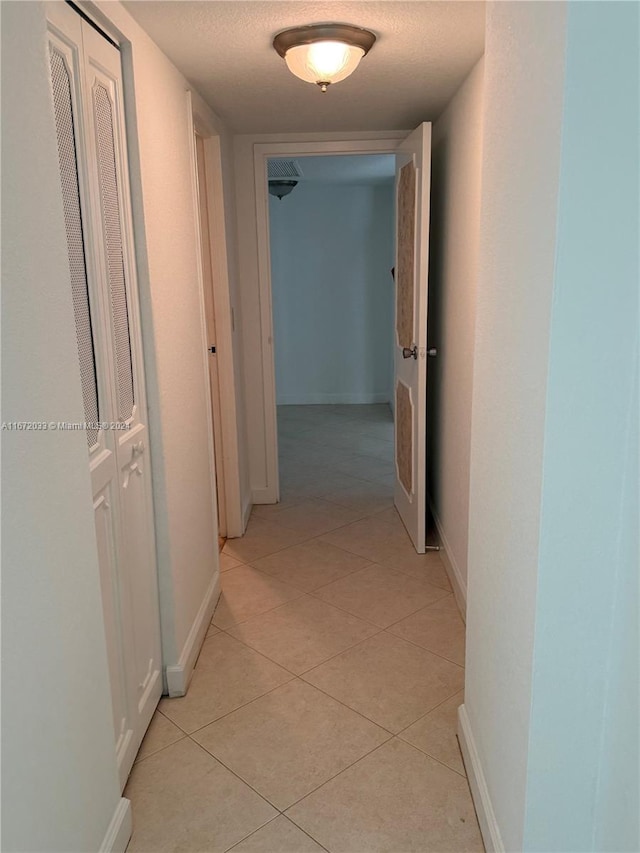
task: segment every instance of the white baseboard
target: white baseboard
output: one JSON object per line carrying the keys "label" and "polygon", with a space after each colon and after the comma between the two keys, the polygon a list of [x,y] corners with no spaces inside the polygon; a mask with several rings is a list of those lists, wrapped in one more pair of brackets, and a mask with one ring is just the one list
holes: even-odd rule
{"label": "white baseboard", "polygon": [[356,404],[374,404],[389,403],[389,392],[381,392],[379,393],[321,393],[282,395],[278,395],[277,401],[277,405],[294,405],[343,404],[347,405]]}
{"label": "white baseboard", "polygon": [[490,853],[506,853],[491,800],[470,724],[464,703],[458,710],[458,737],[471,792],[486,851]]}
{"label": "white baseboard", "polygon": [[168,695],[173,698],[185,695],[192,675],[194,667],[212,618],[221,590],[219,572],[216,573],[209,586],[192,626],[179,658],[178,664],[167,666],[165,672]]}
{"label": "white baseboard", "polygon": [[104,838],[100,847],[99,853],[124,853],[131,837],[132,833],[132,821],[131,802],[125,798],[120,798]]}
{"label": "white baseboard", "polygon": [[[242,533],[239,535],[243,535],[246,530],[254,503],[255,503],[255,493],[252,493],[251,498],[247,502],[243,508],[242,515]],[[228,538],[234,538],[233,536]]]}
{"label": "white baseboard", "polygon": [[439,518],[431,501],[429,499],[430,510],[436,525],[441,546],[440,555],[453,589],[454,595],[463,620],[466,622],[467,592],[466,583],[456,562]]}
{"label": "white baseboard", "polygon": [[[249,514],[253,505],[273,504],[277,503],[275,496],[274,489],[270,488],[260,488],[252,490],[252,501],[249,507]],[[247,516],[247,522],[248,520],[248,514]]]}

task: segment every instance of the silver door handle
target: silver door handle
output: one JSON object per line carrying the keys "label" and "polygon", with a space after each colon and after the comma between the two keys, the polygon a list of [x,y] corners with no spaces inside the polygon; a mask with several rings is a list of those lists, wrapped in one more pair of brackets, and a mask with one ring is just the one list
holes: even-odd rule
{"label": "silver door handle", "polygon": [[433,347],[427,350],[427,354],[429,357],[433,357],[437,356],[437,348]]}
{"label": "silver door handle", "polygon": [[415,359],[417,359],[417,345],[413,344],[415,345],[411,348],[403,347],[402,352],[403,358],[406,359],[413,357]]}

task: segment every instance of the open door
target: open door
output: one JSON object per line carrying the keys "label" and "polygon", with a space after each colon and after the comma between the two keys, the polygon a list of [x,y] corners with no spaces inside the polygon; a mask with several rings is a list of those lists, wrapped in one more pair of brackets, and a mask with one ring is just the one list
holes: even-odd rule
{"label": "open door", "polygon": [[396,478],[394,502],[417,552],[425,553],[426,525],[426,472],[427,324],[431,123],[423,123],[398,145],[396,161],[396,320],[394,371],[395,405],[395,450]]}
{"label": "open door", "polygon": [[216,328],[215,309],[213,291],[212,247],[211,245],[205,150],[204,138],[196,132],[195,141],[201,252],[202,260],[203,290],[208,356],[209,374],[215,466],[216,499],[219,537],[226,538],[227,534],[226,502],[222,426],[222,406],[217,349],[218,336]]}

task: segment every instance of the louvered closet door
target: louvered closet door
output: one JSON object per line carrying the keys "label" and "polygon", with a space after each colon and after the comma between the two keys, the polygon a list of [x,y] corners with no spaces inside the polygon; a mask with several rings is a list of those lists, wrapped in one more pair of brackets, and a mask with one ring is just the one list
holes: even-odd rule
{"label": "louvered closet door", "polygon": [[47,11],[50,21],[49,56],[79,361],[86,421],[98,425],[86,431],[92,484],[118,762],[123,786],[161,693],[161,659],[157,583],[143,365],[132,238],[119,51],[67,6],[53,2]]}

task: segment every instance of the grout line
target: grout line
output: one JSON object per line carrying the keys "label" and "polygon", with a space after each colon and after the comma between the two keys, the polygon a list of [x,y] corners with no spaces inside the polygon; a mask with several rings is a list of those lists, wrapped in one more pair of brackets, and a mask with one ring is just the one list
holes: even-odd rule
{"label": "grout line", "polygon": [[[466,781],[468,781],[467,773],[461,773],[440,759],[413,743],[406,740],[400,734],[395,737],[400,740],[405,744],[415,749],[422,754],[444,767],[451,772],[455,773]],[[457,736],[454,736],[457,743]],[[459,745],[457,749],[460,749]]]}
{"label": "grout line", "polygon": [[279,814],[274,817],[266,823],[262,825],[248,835],[238,841],[231,847],[226,849],[223,853],[231,853],[241,844],[252,837],[275,821],[280,817],[291,823],[318,846],[324,853],[329,853],[325,847],[324,847],[304,829],[296,824],[282,812],[279,811]]}
{"label": "grout line", "polygon": [[381,743],[372,748],[355,761],[335,774],[318,786],[312,791],[306,794],[286,808],[282,815],[295,822],[286,812],[330,782],[350,769],[373,753],[387,744],[394,739],[395,735],[392,734],[391,736]]}
{"label": "grout line", "polygon": [[[232,630],[248,622],[266,615],[286,605],[305,597],[310,597],[309,594],[289,584],[294,591],[301,592],[301,595],[291,598],[276,605],[264,611],[252,615],[242,620],[223,627],[216,625],[212,622],[219,630],[228,633]],[[238,638],[230,634],[228,635],[237,640]],[[257,569],[253,569],[256,571],[261,571]],[[254,568],[253,566],[249,566],[247,567]],[[262,574],[267,574],[263,572]]]}
{"label": "grout line", "polygon": [[[278,812],[278,814],[262,825],[258,829],[275,819],[279,815],[284,813],[276,806],[263,794],[262,794],[257,790],[246,780],[235,771],[207,749],[201,744],[189,737],[193,744],[203,751],[226,769],[241,782],[248,787],[258,796]],[[239,841],[235,843],[240,843]]]}
{"label": "grout line", "polygon": [[[299,673],[294,672],[286,667],[285,665],[268,656],[268,655],[252,646],[247,642],[231,634],[227,634],[230,638],[236,640],[255,653],[260,655],[275,664],[289,673],[295,678],[299,678],[302,679],[302,676],[311,671],[327,663],[342,654],[363,643],[377,635],[383,633],[384,629],[380,629],[379,626],[375,626],[371,623],[366,623],[372,625],[370,626],[378,629],[374,634],[372,634],[361,640],[358,640],[355,644],[348,646],[344,649],[343,649],[320,662]],[[223,629],[222,629],[224,633],[228,633]]]}
{"label": "grout line", "polygon": [[[273,802],[266,794],[259,791],[246,779],[242,775],[227,764],[218,756],[212,752],[205,746],[197,741],[190,735],[188,737],[194,744],[202,749],[209,755],[217,761],[245,784],[249,787],[259,796],[266,801],[282,815],[284,815],[285,811],[293,807],[297,803],[304,799],[318,789],[337,776],[357,763],[371,753],[382,746],[387,743],[395,737],[395,735],[382,727],[378,726],[389,735],[385,740],[373,747],[365,753],[356,759],[347,766],[338,771],[330,777],[322,782],[310,791],[309,791],[293,803],[289,805],[282,809]],[[258,698],[247,704],[251,704],[259,699],[264,697],[256,697]],[[312,687],[314,685],[306,685]],[[212,722],[219,722],[217,720]],[[280,687],[285,685],[279,685]],[[306,682],[302,682],[303,684]],[[359,712],[355,712],[356,714]],[[192,733],[195,734],[196,732]]]}
{"label": "grout line", "polygon": [[[236,711],[272,692],[296,679],[317,690],[344,707],[362,717],[369,722],[386,731],[392,736],[396,734],[378,722],[367,716],[361,711],[357,710],[338,698],[329,693],[321,687],[305,679],[305,675],[378,635],[385,631],[380,628],[377,632],[340,651],[328,658],[299,673],[295,673],[279,662],[234,636],[230,634],[226,635],[239,642],[253,652],[260,655],[290,674],[292,678],[241,705],[190,733],[184,733],[189,736]],[[222,630],[223,634],[227,632]]]}
{"label": "grout line", "polygon": [[407,729],[414,725],[437,710],[443,705],[449,701],[455,696],[459,693],[464,693],[464,687],[454,693],[450,696],[448,698],[444,699],[430,710],[411,723],[403,729],[397,734],[398,737],[403,733],[407,731]]}
{"label": "grout line", "polygon": [[286,685],[291,684],[292,681],[296,680],[297,676],[293,676],[293,677],[279,684],[265,692],[230,710],[190,732],[187,736],[193,738],[193,736],[208,727],[219,722],[240,710],[260,700]]}
{"label": "grout line", "polygon": [[[313,594],[319,590],[331,584],[358,572],[365,568],[369,568],[367,567],[372,563],[366,563],[366,564],[357,568],[350,569],[344,574],[340,577],[326,584],[323,583],[320,587],[316,587],[312,590],[304,589],[301,587],[296,587],[294,582],[288,580],[284,581],[279,576],[275,575],[268,575],[276,580],[278,580],[282,583],[289,585],[297,589],[302,590],[305,594],[310,596],[315,597]],[[268,574],[263,570],[259,569],[253,565],[252,568],[256,568],[259,571],[263,571],[263,573]],[[348,552],[344,552],[351,556],[357,556]],[[328,544],[327,542],[323,544]],[[337,547],[336,545],[332,547]],[[296,598],[292,600],[297,600]],[[366,559],[367,558],[361,558]]]}
{"label": "grout line", "polygon": [[182,729],[176,725],[182,733],[180,737],[170,743],[153,751],[141,758],[136,758],[131,768],[127,782],[134,768],[150,758],[189,737]]}
{"label": "grout line", "polygon": [[[385,631],[397,625],[401,622],[433,606],[448,597],[451,593],[438,587],[433,588],[443,592],[443,595],[428,604],[423,605],[416,610],[411,611],[404,616],[386,626],[385,627]],[[380,567],[384,569],[386,567]],[[395,571],[394,569],[389,571]]]}
{"label": "grout line", "polygon": [[[328,602],[324,599],[321,598],[316,594],[330,585],[340,582],[343,578],[338,578],[308,593],[308,594],[334,606],[342,611],[375,625],[385,630],[396,625],[398,623],[423,610],[434,605],[452,593],[442,590],[442,588],[426,583],[436,589],[445,593],[437,599],[426,605],[419,606],[417,610],[411,611],[397,620],[385,626],[381,626],[367,618],[351,611],[347,610],[343,607],[332,602]],[[381,565],[374,561],[370,561],[369,564],[356,571],[364,571],[369,569],[374,566],[383,570],[386,572],[396,572],[398,571]],[[411,577],[411,576],[400,573],[407,577]],[[346,575],[343,577],[347,577],[350,575]],[[354,572],[349,574],[354,574]]]}
{"label": "grout line", "polygon": [[341,705],[345,708],[361,717],[378,728],[389,734],[390,738],[387,738],[384,742],[395,736],[395,733],[385,726],[367,716],[363,712],[352,707],[342,700],[329,693],[321,687],[299,676],[299,678],[302,682],[315,689],[334,701]]}
{"label": "grout line", "polygon": [[258,832],[268,826],[280,817],[283,814],[280,812],[276,815],[256,829],[251,831],[249,834],[244,836],[232,845],[233,846],[225,849],[224,853],[231,853],[236,847],[255,835]]}
{"label": "grout line", "polygon": [[409,639],[390,632],[386,629],[383,629],[385,633],[389,633],[390,636],[408,643],[414,647],[433,655],[455,666],[465,672],[466,668],[464,664],[460,664],[446,657],[440,653],[431,650]]}

